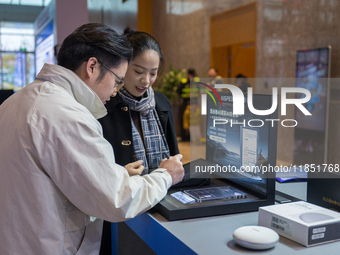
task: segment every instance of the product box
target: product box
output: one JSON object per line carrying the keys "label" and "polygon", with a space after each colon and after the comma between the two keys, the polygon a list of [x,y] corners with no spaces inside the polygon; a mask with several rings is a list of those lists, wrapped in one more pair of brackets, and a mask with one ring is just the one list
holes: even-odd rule
{"label": "product box", "polygon": [[303,201],[261,207],[259,208],[258,223],[261,226],[269,227],[281,235],[306,246],[311,246],[333,241],[340,240],[340,213]]}

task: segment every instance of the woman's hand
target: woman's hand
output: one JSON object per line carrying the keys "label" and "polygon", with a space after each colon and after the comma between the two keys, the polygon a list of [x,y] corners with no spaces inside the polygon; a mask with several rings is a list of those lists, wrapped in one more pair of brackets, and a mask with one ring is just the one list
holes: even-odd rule
{"label": "woman's hand", "polygon": [[144,168],[143,164],[142,166],[143,160],[139,160],[134,162],[133,162],[126,165],[125,166],[125,167],[127,170],[130,176],[137,175],[141,175],[142,171],[143,173]]}

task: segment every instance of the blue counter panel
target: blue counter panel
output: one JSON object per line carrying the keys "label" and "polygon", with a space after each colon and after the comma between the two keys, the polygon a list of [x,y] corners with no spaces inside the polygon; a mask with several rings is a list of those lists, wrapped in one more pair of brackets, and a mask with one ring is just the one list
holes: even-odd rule
{"label": "blue counter panel", "polygon": [[146,244],[158,254],[167,255],[180,254],[184,254],[188,255],[193,254],[197,254],[189,248],[181,241],[163,227],[154,219],[148,214],[144,213],[130,220],[126,221],[126,223]]}

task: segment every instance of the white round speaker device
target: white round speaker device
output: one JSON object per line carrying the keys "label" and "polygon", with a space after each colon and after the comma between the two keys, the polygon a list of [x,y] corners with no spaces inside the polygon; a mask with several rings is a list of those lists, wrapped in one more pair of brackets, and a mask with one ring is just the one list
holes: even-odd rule
{"label": "white round speaker device", "polygon": [[261,226],[246,226],[238,228],[234,231],[233,236],[234,241],[239,245],[250,249],[261,250],[268,249],[274,247],[279,240],[279,235],[273,230],[269,228]]}

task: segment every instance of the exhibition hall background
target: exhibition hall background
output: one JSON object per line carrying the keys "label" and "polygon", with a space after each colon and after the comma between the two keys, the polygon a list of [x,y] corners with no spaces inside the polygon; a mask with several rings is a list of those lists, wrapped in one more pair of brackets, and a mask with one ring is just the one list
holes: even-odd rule
{"label": "exhibition hall background", "polygon": [[[144,31],[151,33],[160,42],[165,60],[164,73],[168,71],[170,66],[175,69],[195,68],[199,77],[206,78],[210,66],[216,67],[223,78],[234,78],[239,72],[251,78],[268,78],[268,82],[254,84],[254,93],[262,93],[271,94],[274,85],[270,83],[270,78],[295,78],[296,73],[296,50],[324,47],[330,44],[332,48],[330,78],[340,78],[340,1],[336,0],[86,0],[56,0],[57,8],[57,28],[58,32],[57,45],[61,43],[65,36],[71,32],[83,22],[100,22],[111,26],[121,33],[127,27]],[[340,119],[337,114],[340,110],[340,86],[332,82],[330,94],[328,129],[328,163],[337,163],[340,156]],[[1,0],[0,5],[0,26],[5,22],[11,21],[32,22],[43,9],[46,3],[36,7],[25,6],[24,0],[9,1]],[[279,125],[277,154],[279,160],[289,163],[293,161],[294,145],[294,129],[284,128]],[[286,118],[294,118],[294,111],[290,110]],[[87,18],[83,19],[85,11]]]}
{"label": "exhibition hall background", "polygon": [[[112,26],[120,32],[127,26],[151,33],[160,42],[166,62],[165,69],[170,65],[177,69],[194,67],[200,77],[206,77],[210,65],[218,69],[222,77],[233,77],[240,72],[252,78],[294,78],[296,70],[296,50],[332,46],[331,66],[331,78],[340,78],[340,1],[324,0],[180,0],[132,0],[122,1],[88,0],[89,20],[93,22],[103,22]],[[338,111],[340,111],[340,86],[332,84],[330,95],[328,133],[328,164],[337,162],[340,155],[340,136]],[[293,162],[294,129],[279,127],[278,136],[278,159],[287,162]],[[253,89],[257,93],[272,93],[271,84],[259,84]],[[288,112],[287,118],[294,118],[294,111]]]}

